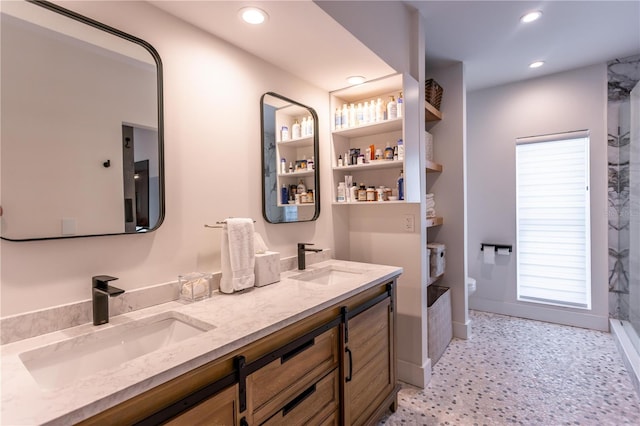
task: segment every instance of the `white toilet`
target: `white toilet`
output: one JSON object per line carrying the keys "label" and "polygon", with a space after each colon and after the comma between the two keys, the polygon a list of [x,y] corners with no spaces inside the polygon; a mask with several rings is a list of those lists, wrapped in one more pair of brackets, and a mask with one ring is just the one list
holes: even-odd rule
{"label": "white toilet", "polygon": [[467,280],[468,294],[469,295],[473,294],[476,290],[476,281],[474,278],[468,277],[467,276]]}

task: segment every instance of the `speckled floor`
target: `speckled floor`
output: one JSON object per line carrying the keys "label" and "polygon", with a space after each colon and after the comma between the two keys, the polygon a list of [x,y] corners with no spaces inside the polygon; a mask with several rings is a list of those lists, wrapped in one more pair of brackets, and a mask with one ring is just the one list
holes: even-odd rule
{"label": "speckled floor", "polygon": [[481,312],[471,311],[473,336],[469,340],[454,339],[433,369],[431,383],[423,390],[405,384],[399,394],[399,408],[395,413],[382,420],[378,425],[505,425],[510,424],[533,425],[596,425],[601,426],[640,425],[640,398],[635,392],[611,335],[601,332]]}

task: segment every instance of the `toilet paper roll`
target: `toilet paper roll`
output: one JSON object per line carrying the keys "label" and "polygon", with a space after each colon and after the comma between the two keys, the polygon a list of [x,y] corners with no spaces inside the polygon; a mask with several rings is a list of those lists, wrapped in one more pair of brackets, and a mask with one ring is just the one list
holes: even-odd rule
{"label": "toilet paper roll", "polygon": [[498,248],[497,253],[499,255],[510,255],[510,252],[508,248]]}
{"label": "toilet paper roll", "polygon": [[493,246],[485,245],[483,249],[483,263],[486,264],[495,264],[495,247]]}

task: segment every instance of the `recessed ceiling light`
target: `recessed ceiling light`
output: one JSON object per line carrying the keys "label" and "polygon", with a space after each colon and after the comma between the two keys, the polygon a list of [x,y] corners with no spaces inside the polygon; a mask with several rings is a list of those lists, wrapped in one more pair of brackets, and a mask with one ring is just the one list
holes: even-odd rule
{"label": "recessed ceiling light", "polygon": [[258,8],[252,7],[247,7],[240,9],[239,13],[242,19],[247,23],[256,25],[264,22],[268,19],[268,14],[264,11]]}
{"label": "recessed ceiling light", "polygon": [[535,61],[528,66],[531,68],[538,68],[544,65],[544,61]]}
{"label": "recessed ceiling light", "polygon": [[361,76],[351,76],[347,78],[348,83],[355,85],[364,83],[365,79],[365,77]]}
{"label": "recessed ceiling light", "polygon": [[524,23],[529,23],[534,21],[538,19],[542,16],[542,12],[538,10],[527,13],[520,18],[520,21]]}

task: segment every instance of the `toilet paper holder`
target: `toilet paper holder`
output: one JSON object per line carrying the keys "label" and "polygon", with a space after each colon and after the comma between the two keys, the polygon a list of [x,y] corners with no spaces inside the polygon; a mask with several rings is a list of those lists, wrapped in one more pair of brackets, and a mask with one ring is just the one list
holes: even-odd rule
{"label": "toilet paper holder", "polygon": [[511,254],[512,250],[512,245],[497,244],[491,243],[481,243],[481,251],[484,251],[484,247],[486,246],[493,247],[496,252],[500,249],[508,249],[508,250]]}

